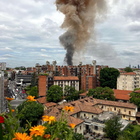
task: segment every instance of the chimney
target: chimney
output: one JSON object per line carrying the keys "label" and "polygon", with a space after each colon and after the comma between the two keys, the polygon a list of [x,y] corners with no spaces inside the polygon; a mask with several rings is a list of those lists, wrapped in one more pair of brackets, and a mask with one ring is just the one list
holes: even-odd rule
{"label": "chimney", "polygon": [[96,74],[96,60],[94,60],[92,61],[94,68],[94,73],[92,74]]}

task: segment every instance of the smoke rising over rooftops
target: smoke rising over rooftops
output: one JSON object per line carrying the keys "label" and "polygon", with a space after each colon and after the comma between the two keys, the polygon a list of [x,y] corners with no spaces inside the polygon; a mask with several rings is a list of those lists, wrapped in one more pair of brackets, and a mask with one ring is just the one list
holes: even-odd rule
{"label": "smoke rising over rooftops", "polygon": [[77,53],[85,50],[86,48],[86,44],[90,37],[93,32],[94,34],[94,26],[97,19],[99,17],[101,18],[106,12],[106,4],[105,0],[56,0],[56,5],[58,10],[64,14],[65,16],[64,22],[62,23],[61,28],[65,28],[66,30],[66,32],[62,35],[59,37],[60,41],[60,42],[64,47],[64,48],[67,52],[66,51],[65,61],[66,61],[68,65],[73,65],[73,56],[76,51]]}

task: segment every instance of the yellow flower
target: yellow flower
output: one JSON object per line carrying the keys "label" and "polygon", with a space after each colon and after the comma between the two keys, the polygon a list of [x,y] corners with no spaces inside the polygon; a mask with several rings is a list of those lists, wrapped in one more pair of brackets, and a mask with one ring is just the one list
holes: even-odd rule
{"label": "yellow flower", "polygon": [[73,128],[77,125],[74,124],[73,123],[69,124],[70,127]]}
{"label": "yellow flower", "polygon": [[10,111],[15,112],[15,110],[13,109]]}
{"label": "yellow flower", "polygon": [[16,137],[11,139],[13,140],[32,140],[32,138],[25,133],[20,133],[18,132],[13,135]]}
{"label": "yellow flower", "polygon": [[45,115],[46,116],[42,116],[42,120],[47,122],[48,120],[49,122],[49,116]]}
{"label": "yellow flower", "polygon": [[50,116],[49,119],[49,124],[51,124],[51,123],[56,121],[56,120],[54,116]]}
{"label": "yellow flower", "polygon": [[45,132],[46,127],[41,125],[37,125],[39,126],[35,126],[30,129],[30,135],[33,136],[33,135],[36,136],[43,136]]}
{"label": "yellow flower", "polygon": [[27,97],[28,101],[35,101],[37,100],[33,98],[35,98],[35,96],[29,96]]}
{"label": "yellow flower", "polygon": [[66,106],[62,109],[68,111],[69,113],[69,111],[73,112],[74,111],[74,107],[70,106]]}
{"label": "yellow flower", "polygon": [[42,120],[48,122],[50,123],[48,124],[50,124],[55,121],[56,121],[56,118],[53,116],[42,116]]}
{"label": "yellow flower", "polygon": [[13,98],[6,97],[6,100],[11,101],[15,99]]}

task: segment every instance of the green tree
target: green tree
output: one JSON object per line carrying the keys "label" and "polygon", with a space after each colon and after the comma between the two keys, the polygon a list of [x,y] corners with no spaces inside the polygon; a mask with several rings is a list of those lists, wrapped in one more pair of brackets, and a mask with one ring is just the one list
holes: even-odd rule
{"label": "green tree", "polygon": [[30,102],[32,101],[26,101],[24,102],[17,107],[18,109],[19,114],[21,114],[20,116],[20,120],[21,126],[25,126],[27,123],[28,125],[27,121],[32,123],[32,127],[33,125],[37,125],[38,120],[41,119],[42,115],[43,115],[44,111],[43,105],[34,101]]}
{"label": "green tree", "polygon": [[16,70],[20,70],[20,68],[19,67],[15,67]]}
{"label": "green tree", "polygon": [[76,91],[75,88],[70,86],[66,85],[64,89],[64,96],[70,95],[72,93]]}
{"label": "green tree", "polygon": [[85,139],[83,135],[78,133],[73,133],[73,139],[71,140],[85,140]]}
{"label": "green tree", "polygon": [[116,139],[119,140],[135,140],[132,136],[132,138],[128,135],[118,135],[120,136]]}
{"label": "green tree", "polygon": [[38,77],[35,71],[32,75],[31,80],[31,87],[37,86],[38,81]]}
{"label": "green tree", "polygon": [[103,88],[102,87],[98,87],[95,89],[89,89],[88,94],[86,95],[91,96],[95,97],[93,98],[101,99],[101,95],[103,92]]}
{"label": "green tree", "polygon": [[132,124],[130,124],[122,131],[121,136],[120,134],[117,140],[135,140],[135,135],[133,134],[134,130],[134,128]]}
{"label": "green tree", "polygon": [[108,87],[103,87],[105,88],[102,87],[98,87],[94,89],[89,89],[89,90],[87,95],[89,96],[93,96],[93,98],[101,99],[114,100],[115,100],[114,94],[113,90]]}
{"label": "green tree", "polygon": [[38,90],[37,86],[33,86],[35,87],[31,87],[31,88],[28,92],[29,95],[33,96],[38,97]]}
{"label": "green tree", "polygon": [[65,86],[64,91],[64,95],[66,100],[69,101],[75,100],[79,99],[79,92],[73,87],[69,86]]}
{"label": "green tree", "polygon": [[104,133],[105,131],[106,136],[112,140],[116,140],[119,136],[121,133],[121,129],[123,126],[120,122],[120,118],[118,116],[114,116],[114,117],[106,121],[105,124]]}
{"label": "green tree", "polygon": [[140,131],[137,131],[135,134],[135,138],[136,140],[140,140]]}
{"label": "green tree", "polygon": [[123,70],[126,72],[133,72],[132,68],[128,67],[127,67]]}
{"label": "green tree", "polygon": [[103,68],[102,70],[101,68],[100,75],[100,79],[101,87],[110,87],[112,90],[113,88],[116,89],[117,81],[117,77],[118,77],[120,73],[117,69],[113,68]]}
{"label": "green tree", "polygon": [[61,87],[57,85],[52,85],[49,89],[47,93],[47,101],[51,102],[55,102],[56,103],[62,100],[63,96],[63,91]]}
{"label": "green tree", "polygon": [[136,88],[138,89],[133,89],[135,90],[131,93],[130,94],[130,102],[133,103],[138,106],[139,109],[140,107],[140,94],[136,92],[135,91],[140,89],[140,88]]}

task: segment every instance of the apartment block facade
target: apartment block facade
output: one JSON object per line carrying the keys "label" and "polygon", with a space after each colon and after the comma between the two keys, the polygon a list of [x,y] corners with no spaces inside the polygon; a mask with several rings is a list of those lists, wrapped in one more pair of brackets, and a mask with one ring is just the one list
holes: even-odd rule
{"label": "apartment block facade", "polygon": [[[39,65],[36,65],[37,69],[37,71],[41,73],[41,72],[48,73],[50,78],[49,77],[47,82],[52,84],[53,82],[54,81],[50,82],[50,80],[49,80],[51,77],[53,81],[54,78],[55,77],[60,76],[60,77],[62,76],[66,78],[67,76],[67,78],[71,76],[77,76],[79,79],[79,90],[82,90],[80,89],[87,91],[90,89],[92,89],[100,86],[100,80],[99,82],[100,76],[100,70],[105,67],[108,67],[106,66],[102,66],[96,65],[96,61],[94,59],[91,64],[82,65],[82,63],[76,66],[63,66],[55,65],[58,63],[55,61],[53,61],[51,65],[47,60],[46,65],[39,66],[41,65],[37,64]],[[55,82],[54,82],[55,84],[57,83]],[[50,87],[49,85],[48,88]]]}
{"label": "apartment block facade", "polygon": [[54,76],[54,85],[58,85],[58,86],[62,87],[63,91],[64,94],[64,92],[65,86],[69,86],[74,87],[78,92],[79,90],[79,78],[76,76]]}
{"label": "apartment block facade", "polygon": [[121,73],[119,77],[117,79],[117,89],[124,90],[132,90],[132,91],[136,88],[140,88],[140,71],[134,71],[136,72]]}

